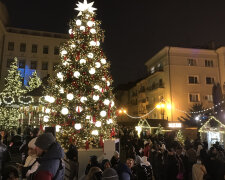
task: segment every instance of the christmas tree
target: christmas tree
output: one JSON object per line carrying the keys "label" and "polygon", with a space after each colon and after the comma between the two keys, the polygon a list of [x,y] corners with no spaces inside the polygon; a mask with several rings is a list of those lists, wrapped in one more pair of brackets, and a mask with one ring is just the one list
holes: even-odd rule
{"label": "christmas tree", "polygon": [[41,79],[38,77],[36,71],[33,72],[31,77],[29,77],[29,80],[28,85],[30,86],[27,87],[28,91],[31,91],[39,87],[42,83]]}
{"label": "christmas tree", "polygon": [[179,142],[183,145],[184,143],[184,138],[181,130],[179,130],[176,135],[175,140]]}
{"label": "christmas tree", "polygon": [[66,149],[71,142],[76,142],[78,147],[84,147],[88,148],[89,144],[99,147],[103,145],[103,141],[115,135],[115,114],[114,97],[112,93],[112,79],[109,72],[110,64],[107,60],[101,48],[101,43],[104,38],[104,32],[100,27],[101,22],[95,19],[95,8],[92,7],[93,3],[89,3],[85,0],[83,3],[79,2],[76,9],[80,12],[77,17],[70,22],[70,27],[69,31],[70,39],[60,47],[61,62],[56,69],[56,76],[51,78],[50,78],[48,87],[46,89],[46,94],[45,99],[48,103],[45,110],[46,114],[43,119],[45,126],[55,126],[58,139]]}
{"label": "christmas tree", "polygon": [[22,78],[18,69],[17,64],[17,58],[14,58],[14,61],[11,63],[10,68],[8,71],[8,74],[6,78],[5,77],[6,82],[3,90],[0,94],[0,123],[1,129],[7,130],[10,129],[17,127],[19,123],[19,116],[20,114],[18,106],[18,98],[27,92],[24,88],[23,90]]}

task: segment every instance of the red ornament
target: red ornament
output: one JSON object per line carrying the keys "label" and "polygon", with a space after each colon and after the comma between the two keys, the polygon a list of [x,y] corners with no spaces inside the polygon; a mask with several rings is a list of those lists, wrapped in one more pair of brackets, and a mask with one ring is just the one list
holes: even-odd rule
{"label": "red ornament", "polygon": [[86,150],[89,149],[89,142],[87,141],[86,140],[85,147]]}
{"label": "red ornament", "polygon": [[95,124],[96,120],[96,117],[94,115],[93,117],[93,121]]}
{"label": "red ornament", "polygon": [[73,33],[69,35],[71,36],[69,37],[74,38],[74,34]]}
{"label": "red ornament", "polygon": [[101,147],[105,146],[104,145],[103,141],[102,136],[100,136],[99,145]]}

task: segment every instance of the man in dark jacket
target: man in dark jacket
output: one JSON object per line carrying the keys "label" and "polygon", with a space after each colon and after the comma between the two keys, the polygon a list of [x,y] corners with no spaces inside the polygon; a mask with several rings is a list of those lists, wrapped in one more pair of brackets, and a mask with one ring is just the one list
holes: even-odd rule
{"label": "man in dark jacket", "polygon": [[10,159],[10,154],[8,150],[6,145],[2,143],[2,137],[0,134],[0,177],[1,179],[1,175],[5,165],[5,163],[9,162],[11,158]]}
{"label": "man in dark jacket", "polygon": [[36,160],[38,161],[40,165],[36,172],[35,173],[31,175],[31,179],[38,180],[53,180],[51,179],[58,180],[62,180],[64,176],[64,168],[62,164],[62,159],[64,155],[63,151],[61,147],[58,142],[55,141],[55,137],[50,133],[44,133],[38,137],[35,143],[36,147],[37,155],[40,157]]}

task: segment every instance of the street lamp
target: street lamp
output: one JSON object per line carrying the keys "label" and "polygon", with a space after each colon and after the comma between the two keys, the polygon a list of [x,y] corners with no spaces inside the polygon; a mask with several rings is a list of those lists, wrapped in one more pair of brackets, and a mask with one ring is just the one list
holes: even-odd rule
{"label": "street lamp", "polygon": [[171,110],[172,107],[171,104],[168,104],[160,103],[156,105],[156,108],[160,110],[161,110],[162,121],[163,119],[164,121],[165,109],[166,108],[169,110]]}

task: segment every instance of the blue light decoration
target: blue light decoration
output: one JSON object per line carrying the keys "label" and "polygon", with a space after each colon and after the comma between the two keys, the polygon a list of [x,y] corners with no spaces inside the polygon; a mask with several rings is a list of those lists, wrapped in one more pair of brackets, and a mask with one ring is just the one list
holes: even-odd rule
{"label": "blue light decoration", "polygon": [[31,69],[27,66],[29,65],[25,65],[25,68],[18,68],[19,72],[20,70],[21,76],[23,79],[23,83],[26,87],[28,85],[29,77],[31,77],[33,73],[35,70],[36,69]]}

